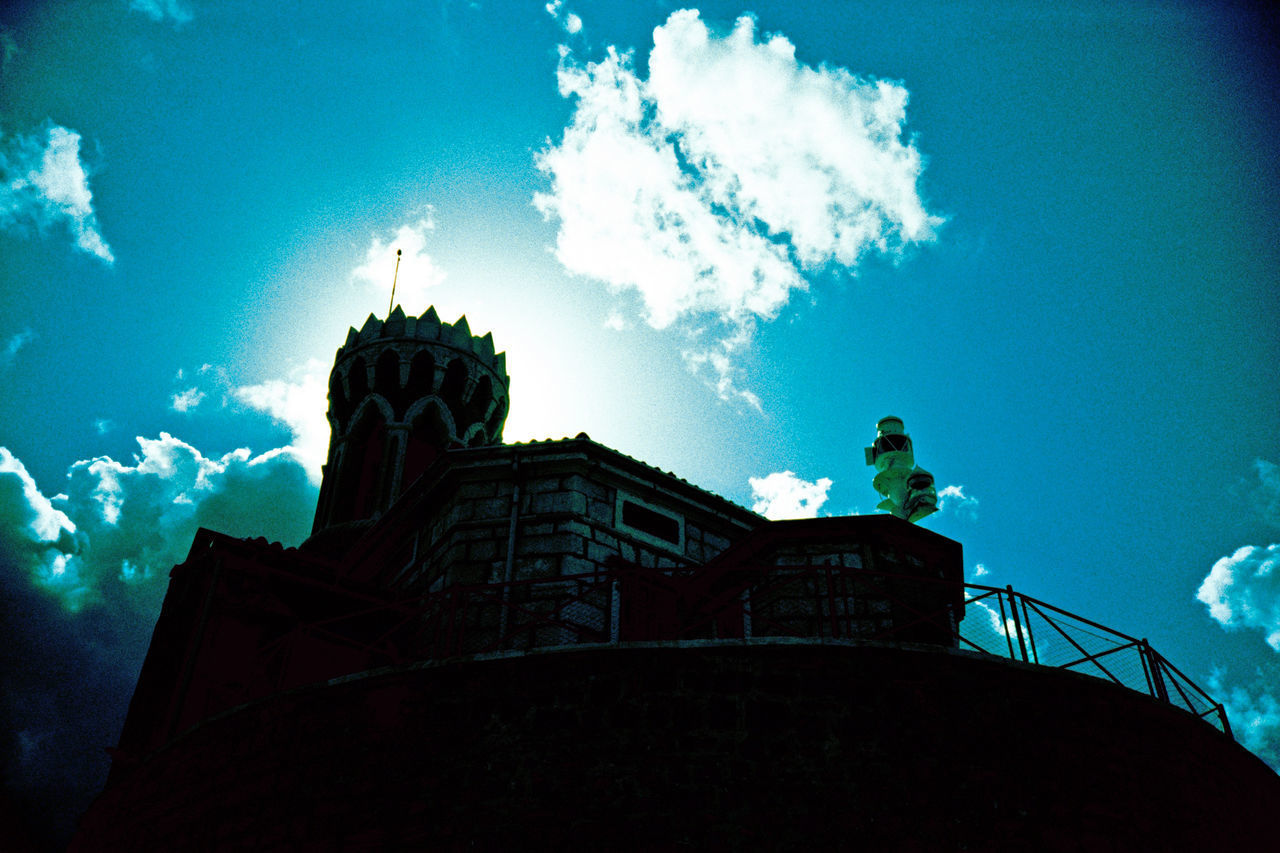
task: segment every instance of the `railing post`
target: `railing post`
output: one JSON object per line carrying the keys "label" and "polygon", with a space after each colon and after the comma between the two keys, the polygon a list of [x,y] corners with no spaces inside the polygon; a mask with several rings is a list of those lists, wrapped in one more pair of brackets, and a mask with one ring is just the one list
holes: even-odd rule
{"label": "railing post", "polygon": [[1142,653],[1146,658],[1151,671],[1152,682],[1155,690],[1156,698],[1169,704],[1167,689],[1164,683],[1162,670],[1160,665],[1159,656],[1150,646],[1145,637],[1140,642]]}
{"label": "railing post", "polygon": [[1018,641],[1022,662],[1029,662],[1026,645],[1024,640],[1021,623],[1019,618],[1016,594],[1011,585],[1007,585],[1006,589],[1010,602],[1010,608]]}
{"label": "railing post", "polygon": [[1220,722],[1221,720],[1223,732],[1234,741],[1234,736],[1226,713],[1222,704],[1218,702],[1215,706]]}

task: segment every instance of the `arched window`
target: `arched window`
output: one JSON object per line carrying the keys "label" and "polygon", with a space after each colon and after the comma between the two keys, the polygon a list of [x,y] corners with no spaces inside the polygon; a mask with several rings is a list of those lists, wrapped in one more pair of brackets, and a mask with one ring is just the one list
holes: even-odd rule
{"label": "arched window", "polygon": [[467,373],[465,366],[461,359],[453,359],[447,366],[440,390],[440,396],[452,406],[456,401],[460,402],[462,393],[465,388]]}
{"label": "arched window", "polygon": [[331,515],[332,523],[367,517],[376,509],[380,474],[383,466],[386,440],[386,429],[382,414],[376,406],[368,406],[348,435],[345,443],[340,475],[337,480],[333,501],[335,510]]}
{"label": "arched window", "polygon": [[421,476],[450,443],[450,430],[437,404],[433,401],[414,419],[409,431],[401,480],[401,492]]}
{"label": "arched window", "polygon": [[411,360],[409,376],[401,401],[403,408],[397,411],[397,417],[403,417],[405,410],[412,406],[416,401],[429,396],[433,393],[435,376],[435,363],[430,351],[423,350],[416,353]]}
{"label": "arched window", "polygon": [[463,405],[462,396],[465,389],[467,376],[466,368],[461,359],[454,359],[447,366],[440,388],[440,396],[448,407],[455,423],[460,426],[465,424],[465,409]]}
{"label": "arched window", "polygon": [[498,441],[506,414],[507,400],[500,398],[492,414],[486,424],[486,432],[494,442]]}
{"label": "arched window", "polygon": [[368,393],[368,381],[367,368],[364,361],[361,357],[356,357],[352,362],[348,372],[348,386],[350,390],[349,402],[357,407]]}
{"label": "arched window", "polygon": [[493,389],[492,382],[489,376],[483,375],[477,384],[467,405],[465,421],[468,427],[474,423],[482,423],[489,405],[493,400]]}
{"label": "arched window", "polygon": [[375,391],[382,396],[395,408],[400,394],[400,362],[399,355],[393,350],[386,350],[379,357],[375,365]]}

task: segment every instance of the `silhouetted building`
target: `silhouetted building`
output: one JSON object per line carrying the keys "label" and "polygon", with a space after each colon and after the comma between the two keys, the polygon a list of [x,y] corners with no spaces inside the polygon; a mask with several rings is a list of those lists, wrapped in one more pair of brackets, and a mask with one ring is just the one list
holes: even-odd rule
{"label": "silhouetted building", "polygon": [[1007,850],[1264,849],[1270,816],[1280,812],[1280,778],[1232,740],[1222,711],[1144,642],[1117,634],[1010,591],[964,585],[960,544],[887,514],[773,522],[587,438],[502,445],[509,380],[490,336],[396,310],[384,323],[373,317],[339,349],[330,381],[331,443],[312,536],[297,549],[201,530],[172,578],[104,791],[82,821],[74,850],[360,850],[418,848],[744,849]]}

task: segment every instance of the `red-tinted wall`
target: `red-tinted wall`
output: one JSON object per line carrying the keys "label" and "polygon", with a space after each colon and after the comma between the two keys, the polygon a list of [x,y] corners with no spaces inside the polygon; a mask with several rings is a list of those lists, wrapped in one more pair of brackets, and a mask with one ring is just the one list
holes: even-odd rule
{"label": "red-tinted wall", "polygon": [[1268,850],[1280,804],[1280,776],[1203,721],[1145,696],[1084,676],[925,647],[781,645],[726,645],[578,650],[396,670],[282,694],[203,724],[113,782],[84,819],[74,850],[310,850],[571,848],[576,849],[811,850],[818,846],[875,850]]}

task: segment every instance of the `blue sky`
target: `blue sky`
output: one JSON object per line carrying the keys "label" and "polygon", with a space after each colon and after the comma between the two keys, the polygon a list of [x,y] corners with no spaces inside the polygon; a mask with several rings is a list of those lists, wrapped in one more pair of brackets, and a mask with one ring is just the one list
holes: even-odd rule
{"label": "blue sky", "polygon": [[861,454],[882,415],[900,415],[948,500],[924,525],[964,543],[969,578],[1021,590],[1150,642],[1226,704],[1242,741],[1280,767],[1280,339],[1277,21],[1252,5],[976,2],[830,3],[605,3],[393,2],[273,4],[179,0],[8,3],[0,16],[0,555],[5,611],[9,784],[73,800],[101,778],[100,746],[115,737],[171,565],[182,559],[196,525],[295,543],[307,532],[325,442],[323,379],[348,326],[386,309],[395,248],[404,250],[398,302],[492,331],[513,376],[507,441],[588,433],[595,439],[770,514],[872,512],[877,500]]}

